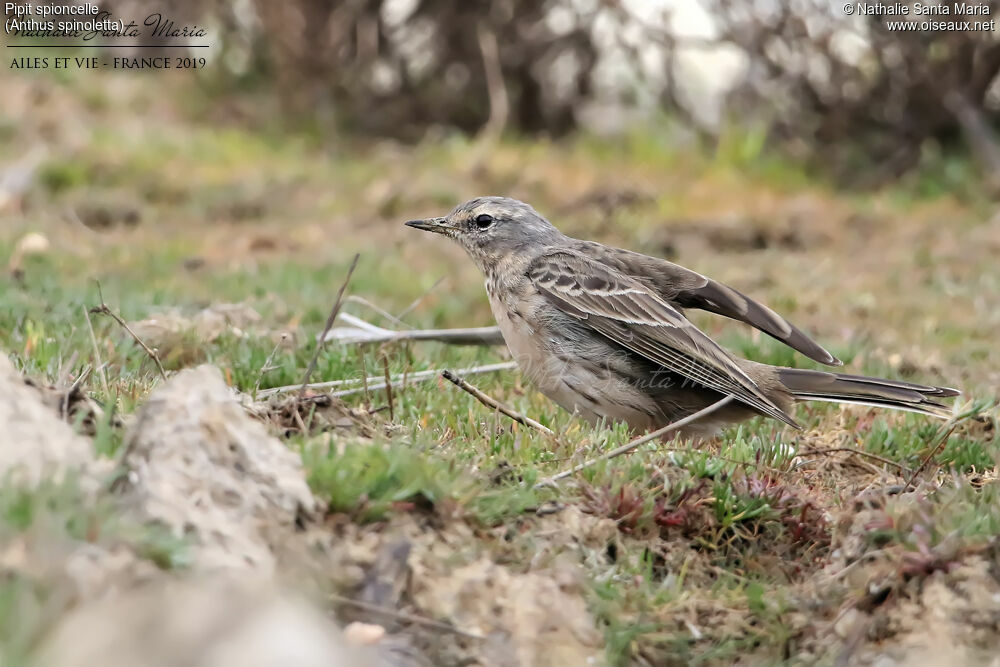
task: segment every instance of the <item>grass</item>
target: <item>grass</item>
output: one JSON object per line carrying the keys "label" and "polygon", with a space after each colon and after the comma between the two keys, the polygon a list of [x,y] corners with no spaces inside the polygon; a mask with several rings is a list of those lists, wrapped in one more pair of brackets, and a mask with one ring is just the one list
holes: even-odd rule
{"label": "grass", "polygon": [[[187,563],[186,544],[159,527],[143,525],[123,518],[112,500],[103,493],[83,490],[76,476],[69,475],[61,480],[47,480],[36,486],[27,486],[8,477],[0,486],[0,543],[3,547],[4,573],[0,580],[0,663],[7,665],[27,665],[33,651],[56,621],[76,603],[72,589],[67,584],[72,575],[64,570],[62,561],[81,545],[93,550],[112,550],[127,547],[140,558],[164,569],[183,569]],[[21,558],[28,562],[29,566],[19,565]]]}
{"label": "grass", "polygon": [[[685,443],[649,445],[626,457],[595,465],[558,490],[533,487],[538,480],[627,440],[622,426],[589,427],[543,398],[516,373],[475,376],[475,385],[557,431],[554,439],[512,424],[446,383],[429,382],[394,393],[391,420],[386,392],[374,390],[347,397],[348,406],[374,413],[375,438],[338,431],[289,438],[289,446],[301,452],[310,485],[334,514],[375,534],[399,516],[431,517],[438,530],[470,525],[478,547],[520,570],[533,568],[532,528],[548,508],[574,508],[615,525],[615,537],[580,560],[592,614],[603,631],[609,664],[729,664],[744,657],[765,664],[837,650],[838,639],[821,632],[855,593],[819,584],[845,536],[840,525],[863,493],[904,483],[897,468],[848,454],[802,455],[810,449],[857,448],[914,470],[931,454],[923,478],[945,482],[913,494],[885,495],[872,551],[898,545],[908,576],[925,576],[984,548],[1000,523],[995,467],[1000,450],[996,397],[998,282],[994,254],[983,240],[995,227],[974,200],[954,198],[923,183],[875,194],[839,194],[766,154],[753,133],[723,142],[713,153],[675,146],[665,129],[647,128],[618,142],[588,136],[558,144],[511,139],[485,149],[459,137],[402,150],[340,142],[322,149],[292,137],[282,141],[236,129],[221,131],[149,112],[158,125],[140,125],[142,141],[125,141],[115,118],[91,112],[66,90],[55,97],[87,118],[89,131],[78,147],[48,157],[22,211],[8,209],[0,220],[0,257],[11,257],[22,234],[35,230],[50,238],[51,250],[22,260],[22,278],[0,292],[0,346],[25,374],[52,383],[93,368],[86,391],[118,415],[131,415],[160,381],[142,350],[109,319],[93,316],[96,351],[83,312],[98,303],[97,280],[110,307],[132,322],[175,309],[190,318],[210,304],[237,303],[254,309],[260,320],[208,336],[189,331],[156,342],[168,370],[211,362],[242,392],[299,382],[353,252],[363,253],[350,291],[398,315],[413,327],[474,326],[492,322],[479,277],[457,249],[400,228],[403,219],[438,213],[475,194],[502,193],[526,198],[569,232],[657,254],[670,244],[680,261],[763,300],[815,335],[856,372],[960,386],[977,402],[938,451],[941,423],[919,416],[816,403],[797,408],[803,433],[760,419],[726,430],[716,442],[696,451]],[[70,488],[14,489],[0,486],[0,527],[8,541],[44,528],[72,544],[119,535],[113,506],[90,507]],[[325,348],[313,377],[316,381],[470,366],[503,360],[504,351],[428,344]],[[0,582],[1,655],[24,657],[62,607],[48,608],[45,580],[12,575]],[[766,363],[816,367],[775,341],[711,316],[691,313],[696,322],[738,354]],[[139,225],[93,231],[66,219],[66,209],[123,195],[141,211]],[[140,554],[165,568],[183,564],[183,549],[168,540],[126,532]],[[96,425],[95,451],[112,458],[122,445],[123,431],[109,419]],[[758,226],[766,242],[754,249],[727,246],[727,229]],[[766,241],[773,226],[792,225],[807,242],[789,250]],[[600,198],[614,193],[637,195],[607,209]],[[679,233],[690,220],[718,235]],[[385,324],[359,304],[347,310]],[[571,540],[558,548],[577,554]],[[274,351],[281,332],[291,337]]]}

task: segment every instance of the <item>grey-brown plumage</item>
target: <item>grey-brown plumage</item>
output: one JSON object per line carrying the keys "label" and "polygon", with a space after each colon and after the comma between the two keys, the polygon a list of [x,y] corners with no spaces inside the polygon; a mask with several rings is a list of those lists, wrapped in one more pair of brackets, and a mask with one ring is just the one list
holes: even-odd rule
{"label": "grey-brown plumage", "polygon": [[685,436],[708,436],[724,425],[762,413],[798,428],[789,411],[795,400],[820,400],[880,406],[946,417],[951,411],[936,399],[959,395],[956,390],[897,381],[819,371],[770,366],[734,357],[691,323],[683,314],[683,308],[698,308],[747,323],[817,361],[838,366],[841,362],[770,308],[729,287],[676,264],[629,251],[566,237],[526,203],[507,198],[485,196],[460,205],[445,217],[406,222],[409,226],[446,235],[460,243],[483,272],[493,314],[515,361],[543,393],[563,407],[590,420],[626,421],[636,431],[658,428],[704,408],[729,394],[737,400],[684,431]]}

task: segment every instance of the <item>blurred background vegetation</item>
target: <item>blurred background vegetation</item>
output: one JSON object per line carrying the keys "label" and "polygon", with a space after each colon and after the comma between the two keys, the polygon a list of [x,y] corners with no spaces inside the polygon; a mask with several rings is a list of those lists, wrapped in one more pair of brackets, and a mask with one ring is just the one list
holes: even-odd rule
{"label": "blurred background vegetation", "polygon": [[[446,537],[426,548],[432,583],[450,587],[457,561],[484,553],[514,570],[534,571],[578,549],[579,531],[559,513],[546,519],[542,510],[554,500],[618,527],[613,543],[600,538],[584,560],[585,595],[612,664],[848,663],[862,634],[830,632],[853,605],[875,656],[886,649],[887,626],[907,641],[937,627],[941,654],[959,664],[950,643],[996,648],[996,555],[1000,298],[1000,148],[1000,42],[994,32],[889,30],[889,17],[843,15],[843,3],[813,0],[113,0],[100,6],[128,21],[158,12],[175,23],[205,27],[207,48],[160,48],[164,44],[107,41],[112,48],[52,48],[53,40],[18,39],[0,72],[0,330],[0,347],[20,371],[44,384],[81,390],[111,409],[87,423],[101,459],[117,456],[132,418],[161,378],[145,352],[112,320],[87,313],[104,300],[156,349],[168,373],[207,361],[243,394],[300,382],[354,253],[361,253],[345,310],[391,328],[465,327],[492,323],[480,276],[458,247],[401,227],[403,219],[440,214],[474,195],[508,195],[529,201],[569,234],[676,260],[761,299],[822,341],[855,372],[960,387],[969,403],[954,431],[913,415],[817,404],[800,407],[801,434],[763,420],[728,431],[714,448],[677,456],[657,446],[605,465],[565,490],[533,489],[530,483],[628,437],[622,429],[590,429],[525,385],[517,373],[475,376],[478,387],[560,432],[561,442],[510,425],[449,386],[407,386],[389,396],[367,388],[344,398],[363,420],[313,432],[283,429],[280,436],[303,457],[309,483],[347,533],[332,531],[345,548],[393,537],[381,520],[413,521]],[[312,380],[343,380],[493,364],[505,351],[427,343],[324,347]],[[0,580],[0,664],[17,664],[68,608],[54,574],[31,574]],[[2,495],[0,541],[26,532],[34,505],[58,514],[57,528],[98,525],[75,495]],[[21,69],[14,60],[72,56],[206,58],[200,69]],[[691,315],[706,332],[740,355],[777,365],[809,364],[785,347],[714,317]],[[135,540],[135,551],[172,569],[181,550],[152,536]],[[947,574],[952,597],[913,592],[922,578]],[[61,565],[39,540],[19,562]],[[431,618],[448,617],[406,595],[390,603]],[[533,542],[550,522],[565,524],[550,549]],[[902,494],[921,470],[942,486]],[[855,452],[868,456],[803,460],[794,452]],[[449,655],[449,635],[434,632],[430,656]],[[919,645],[895,663],[933,661]],[[886,511],[858,507],[883,489]],[[323,560],[320,570],[336,579],[346,568]],[[328,586],[344,596],[358,593],[338,580]]]}
{"label": "blurred background vegetation", "polygon": [[[934,168],[936,178],[967,182],[973,175],[994,194],[1000,186],[1000,150],[995,139],[1000,107],[1000,44],[994,32],[889,29],[898,16],[847,16],[841,3],[818,0],[681,1],[677,0],[293,0],[277,3],[260,0],[118,0],[102,5],[116,15],[144,16],[153,12],[209,28],[211,65],[198,80],[214,94],[221,115],[237,106],[250,120],[309,125],[315,129],[415,141],[449,131],[561,136],[579,129],[618,133],[638,119],[666,115],[678,122],[678,139],[714,146],[735,125],[748,143],[775,150],[849,187],[871,188],[892,182],[922,165]],[[998,2],[988,0],[989,15],[951,18],[989,19],[997,14]],[[910,15],[912,21],[950,18]],[[973,165],[954,165],[967,157]]]}

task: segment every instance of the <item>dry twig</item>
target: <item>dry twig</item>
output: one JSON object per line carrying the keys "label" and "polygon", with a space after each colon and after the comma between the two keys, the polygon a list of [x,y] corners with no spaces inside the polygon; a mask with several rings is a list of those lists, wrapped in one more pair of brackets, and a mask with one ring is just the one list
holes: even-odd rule
{"label": "dry twig", "polygon": [[390,422],[394,422],[394,401],[393,397],[391,375],[390,377],[388,355],[383,351],[381,355],[382,357],[385,384],[386,396],[388,406]]}
{"label": "dry twig", "polygon": [[[983,404],[973,402],[954,414],[942,425],[938,441],[903,486],[903,491],[909,490],[916,479],[923,471],[929,463],[946,445],[951,435],[962,422],[980,414],[984,408]],[[991,403],[986,406],[996,405]]]}
{"label": "dry twig", "polygon": [[320,354],[325,343],[327,334],[332,327],[342,305],[344,293],[360,258],[360,254],[356,254],[353,259],[345,279],[338,292],[336,300],[331,310],[322,333],[317,342],[317,347],[304,375],[303,381],[299,390],[299,399],[303,396],[307,388],[309,379],[316,366]]}
{"label": "dry twig", "polygon": [[377,314],[399,326],[404,327],[408,326],[403,321],[369,300],[356,295],[350,295],[346,297],[346,302],[357,303],[371,310]]}
{"label": "dry twig", "polygon": [[58,370],[56,374],[56,379],[55,386],[62,386],[69,381],[69,377],[76,362],[79,356],[79,352],[74,350],[68,361],[65,361],[60,353]]}
{"label": "dry twig", "polygon": [[96,282],[101,302],[99,306],[90,308],[88,313],[103,314],[108,316],[115,320],[140,346],[155,363],[162,379],[166,379],[166,374],[164,368],[155,351],[148,346],[128,325],[121,317],[112,311],[105,303],[100,283]]}
{"label": "dry twig", "polygon": [[402,311],[394,317],[401,322],[405,316],[417,308],[436,288],[442,284],[446,277],[447,276],[443,276],[435,281],[434,284],[412,302]]}
{"label": "dry twig", "polygon": [[871,459],[896,468],[902,473],[910,473],[911,471],[905,466],[897,462],[882,456],[855,448],[849,447],[832,447],[834,448],[814,449],[807,449],[802,451],[801,454],[806,455],[828,455],[841,452],[854,454],[862,457]]}
{"label": "dry twig", "polygon": [[270,371],[276,369],[271,364],[275,356],[282,345],[288,338],[288,333],[282,333],[278,342],[269,354],[260,370],[258,378],[255,384],[253,395],[256,398],[262,380],[265,374]]}
{"label": "dry twig", "polygon": [[100,370],[100,375],[105,396],[110,397],[109,387],[106,370],[102,362],[99,348],[90,316],[87,307],[83,306],[83,311],[88,324],[89,332],[94,351],[96,367]]}
{"label": "dry twig", "polygon": [[[91,373],[92,367],[87,366],[80,374],[77,378],[64,393],[60,402],[60,416],[64,419],[68,420],[70,416],[70,405],[73,395],[80,390],[80,386],[85,382]],[[74,358],[76,354],[74,351]]]}
{"label": "dry twig", "polygon": [[433,329],[397,331],[380,327],[347,313],[342,313],[339,319],[351,325],[347,327],[339,327],[331,329],[322,337],[326,340],[336,340],[344,344],[379,343],[413,340],[442,342],[457,345],[481,345],[485,346],[500,345],[504,342],[498,326],[449,329]]}
{"label": "dry twig", "polygon": [[538,430],[548,435],[555,435],[552,430],[538,422],[517,412],[489,396],[449,370],[444,370],[440,375],[471,395],[483,404],[492,409],[497,410],[521,424]]}
{"label": "dry twig", "polygon": [[[307,385],[308,389],[318,390],[345,387],[354,387],[346,390],[331,393],[336,397],[349,395],[363,391],[384,389],[384,378],[377,376],[369,376],[321,382]],[[393,389],[397,389],[414,383],[425,382],[438,376],[441,371],[437,369],[430,369],[425,371],[409,372],[392,376]],[[516,369],[516,362],[502,362],[498,363],[460,369],[454,372],[463,375],[470,375]],[[300,390],[301,385],[296,384],[271,388],[260,391],[257,397],[264,398],[272,395]],[[376,383],[366,387],[355,386],[369,383]]]}
{"label": "dry twig", "polygon": [[507,123],[510,106],[499,55],[499,50],[495,34],[484,24],[480,23],[477,27],[477,35],[486,77],[489,106],[490,110],[488,119],[481,130],[481,136],[495,139],[501,135]]}
{"label": "dry twig", "polygon": [[482,640],[486,638],[479,634],[463,630],[450,624],[423,617],[374,604],[330,593],[330,599],[337,603],[349,605],[368,611],[384,615],[399,620],[412,623],[474,639]]}
{"label": "dry twig", "polygon": [[361,389],[364,394],[364,401],[366,406],[370,406],[371,402],[369,392],[369,377],[367,372],[366,353],[365,345],[358,348],[358,356],[361,367],[361,380],[362,384]]}
{"label": "dry twig", "polygon": [[599,462],[609,460],[629,452],[640,446],[712,413],[725,406],[735,398],[731,395],[727,395],[718,401],[699,411],[634,440],[624,445],[555,475],[540,482],[535,486],[546,486],[594,465]]}
{"label": "dry twig", "polygon": [[946,431],[942,431],[943,435],[939,437],[939,441],[931,450],[923,460],[919,466],[908,479],[904,485],[904,491],[912,488],[913,484],[916,479],[923,471],[933,457],[937,455],[946,444],[949,438],[959,424],[955,420]]}

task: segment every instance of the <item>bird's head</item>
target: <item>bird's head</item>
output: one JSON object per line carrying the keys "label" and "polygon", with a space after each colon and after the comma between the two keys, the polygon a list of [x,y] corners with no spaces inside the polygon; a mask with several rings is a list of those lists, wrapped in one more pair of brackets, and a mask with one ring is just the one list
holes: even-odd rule
{"label": "bird's head", "polygon": [[405,222],[407,226],[448,236],[458,242],[485,273],[512,256],[527,254],[533,249],[543,248],[560,240],[563,236],[556,228],[529,205],[515,199],[500,197],[481,197],[467,202],[458,206],[446,216]]}

